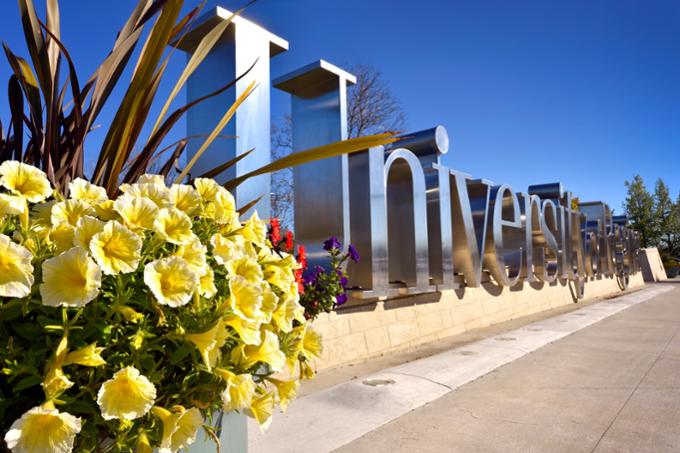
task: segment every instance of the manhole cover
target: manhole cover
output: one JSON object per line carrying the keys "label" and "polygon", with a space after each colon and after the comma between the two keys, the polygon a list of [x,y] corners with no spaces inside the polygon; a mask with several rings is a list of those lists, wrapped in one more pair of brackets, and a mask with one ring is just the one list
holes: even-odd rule
{"label": "manhole cover", "polygon": [[364,380],[362,383],[369,386],[377,387],[395,384],[395,381],[391,379],[367,379],[369,380]]}
{"label": "manhole cover", "polygon": [[478,352],[472,351],[462,350],[464,351],[459,351],[459,353],[460,355],[469,356],[478,354]]}
{"label": "manhole cover", "polygon": [[514,341],[517,339],[513,337],[498,337],[497,336],[496,341]]}
{"label": "manhole cover", "polygon": [[570,321],[565,319],[561,319],[559,320],[558,321],[558,322],[562,323],[566,323]]}
{"label": "manhole cover", "polygon": [[544,330],[540,328],[527,328],[526,330],[528,331],[537,332]]}
{"label": "manhole cover", "polygon": [[587,316],[587,314],[583,313],[576,313],[573,315],[578,316]]}

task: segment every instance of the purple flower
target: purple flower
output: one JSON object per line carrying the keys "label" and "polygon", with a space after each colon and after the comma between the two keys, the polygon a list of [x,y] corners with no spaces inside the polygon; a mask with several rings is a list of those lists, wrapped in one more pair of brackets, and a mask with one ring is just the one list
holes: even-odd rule
{"label": "purple flower", "polygon": [[340,284],[343,288],[346,288],[348,281],[347,277],[341,275]]}
{"label": "purple flower", "polygon": [[339,249],[341,246],[341,244],[337,237],[333,236],[325,241],[324,240],[323,249],[330,252],[334,249]]}
{"label": "purple flower", "polygon": [[345,293],[343,293],[336,296],[336,305],[342,305],[347,302],[348,297],[347,296]]}
{"label": "purple flower", "polygon": [[348,254],[351,260],[358,264],[360,257],[355,247],[351,244],[350,244],[348,248]]}

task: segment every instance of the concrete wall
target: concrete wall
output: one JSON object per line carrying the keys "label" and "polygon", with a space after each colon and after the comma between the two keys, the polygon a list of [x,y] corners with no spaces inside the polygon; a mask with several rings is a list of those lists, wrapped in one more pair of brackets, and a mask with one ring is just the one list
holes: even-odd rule
{"label": "concrete wall", "polygon": [[[338,312],[321,315],[313,325],[324,337],[324,352],[317,364],[318,370],[361,361],[386,353],[402,350],[474,329],[574,303],[569,287],[563,284],[530,286],[526,283],[514,288],[499,288],[489,285],[478,288],[467,288],[463,290],[414,296],[341,308]],[[616,279],[604,279],[587,282],[585,290],[585,300],[621,293]],[[638,273],[630,279],[629,288],[644,286],[642,273]]]}
{"label": "concrete wall", "polygon": [[642,274],[645,282],[654,282],[667,280],[667,276],[664,268],[663,263],[657,248],[653,247],[654,248],[647,248],[641,249],[641,262]]}

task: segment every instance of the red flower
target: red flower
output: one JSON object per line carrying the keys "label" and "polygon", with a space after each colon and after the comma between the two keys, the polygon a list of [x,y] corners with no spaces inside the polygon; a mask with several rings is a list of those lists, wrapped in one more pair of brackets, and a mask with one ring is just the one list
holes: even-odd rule
{"label": "red flower", "polygon": [[299,245],[298,246],[298,255],[297,260],[301,265],[303,270],[307,269],[307,263],[306,252],[305,247],[301,244]]}
{"label": "red flower", "polygon": [[293,247],[293,235],[291,231],[287,231],[286,234],[286,242],[285,246],[287,251],[292,251]]}
{"label": "red flower", "polygon": [[277,246],[281,239],[280,227],[280,223],[278,218],[270,218],[270,228],[269,237],[270,241],[275,248]]}

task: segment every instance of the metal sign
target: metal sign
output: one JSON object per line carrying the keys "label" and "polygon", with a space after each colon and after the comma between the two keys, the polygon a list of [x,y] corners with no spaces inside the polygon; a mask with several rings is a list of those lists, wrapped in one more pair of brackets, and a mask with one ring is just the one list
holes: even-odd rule
{"label": "metal sign", "polygon": [[[443,166],[439,158],[449,150],[449,137],[443,126],[408,135],[394,147],[381,147],[300,166],[294,171],[295,225],[297,239],[306,245],[312,265],[323,262],[325,253],[319,246],[331,234],[357,246],[363,260],[349,265],[350,284],[357,288],[356,297],[381,298],[479,286],[486,282],[513,288],[523,282],[539,285],[570,282],[577,296],[582,298],[587,280],[615,277],[624,290],[630,275],[639,271],[639,235],[626,227],[626,217],[613,216],[607,204],[600,202],[572,204],[573,196],[558,183],[534,185],[519,193],[506,184],[496,184]],[[188,123],[190,135],[206,134],[214,127],[224,108],[254,78],[260,85],[238,112],[226,135],[238,137],[233,144],[215,143],[199,160],[198,170],[211,168],[252,148],[256,150],[234,168],[228,178],[244,174],[270,160],[270,58],[286,50],[289,43],[239,16],[196,74],[188,80],[188,97],[190,101],[218,88],[257,61],[255,69],[236,85],[236,90],[216,98],[189,112]],[[347,138],[347,86],[356,82],[354,76],[321,60],[274,80],[273,86],[292,94],[293,147],[296,152]],[[264,194],[257,207],[261,218],[269,217],[269,179],[261,176],[240,187],[235,195],[240,206]],[[190,54],[211,24],[232,14],[219,6],[203,17],[181,47]]]}

